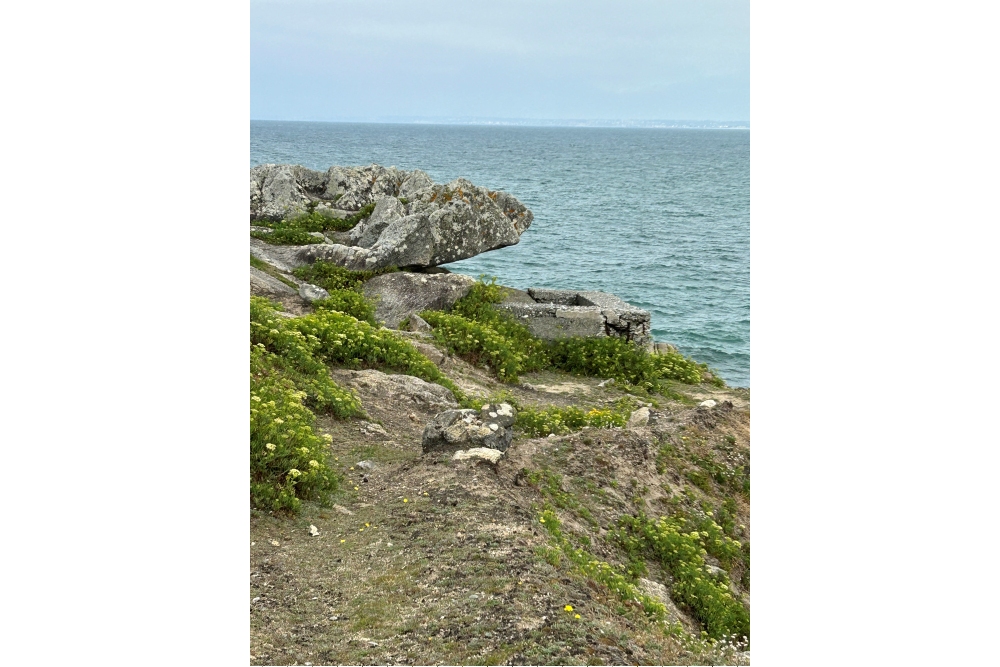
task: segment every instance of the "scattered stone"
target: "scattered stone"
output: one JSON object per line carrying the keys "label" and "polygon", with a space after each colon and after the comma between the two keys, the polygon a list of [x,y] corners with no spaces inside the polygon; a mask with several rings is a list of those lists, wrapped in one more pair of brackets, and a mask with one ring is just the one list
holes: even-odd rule
{"label": "scattered stone", "polygon": [[270,543],[272,546],[279,547],[280,545],[280,543],[276,540],[271,540]]}
{"label": "scattered stone", "polygon": [[362,433],[369,436],[376,437],[388,437],[388,432],[380,425],[374,422],[362,421],[360,429]]}
{"label": "scattered stone", "polygon": [[603,387],[608,386],[615,384],[615,378],[609,378],[609,379],[601,381],[597,386],[599,387]]}
{"label": "scattered stone", "polygon": [[633,412],[630,417],[627,424],[627,428],[637,428],[645,426],[648,424],[650,417],[650,411],[648,407],[641,407]]}
{"label": "scattered stone", "polygon": [[705,567],[709,574],[713,576],[718,576],[726,573],[723,568],[710,564],[706,564]]}
{"label": "scattered stone", "polygon": [[[431,327],[417,315],[424,310],[449,310],[460,299],[467,295],[475,282],[473,278],[459,274],[429,274],[405,272],[395,272],[374,277],[364,283],[363,292],[366,298],[376,303],[375,318],[389,328],[396,329],[403,320],[410,318],[412,331],[431,331]],[[413,328],[414,321],[418,321],[417,328]]]}
{"label": "scattered stone", "polygon": [[329,294],[326,290],[318,286],[306,283],[303,283],[299,288],[298,292],[301,297],[311,302],[312,301],[328,298]]}
{"label": "scattered stone", "polygon": [[699,403],[699,407],[701,407],[712,408],[716,406],[716,401],[711,399],[709,399]]}
{"label": "scattered stone", "polygon": [[485,405],[480,411],[468,409],[446,411],[438,414],[425,427],[422,440],[422,448],[424,452],[442,448],[457,449],[469,449],[483,447],[503,451],[509,447],[513,437],[513,425],[516,415],[513,408],[507,403]]}
{"label": "scattered stone", "polygon": [[355,513],[352,511],[338,504],[333,505],[334,510],[346,515],[351,516]]}
{"label": "scattered stone", "polygon": [[495,449],[479,447],[466,450],[458,450],[452,457],[452,461],[473,460],[484,460],[490,463],[495,464],[504,456],[504,452]]}
{"label": "scattered stone", "polygon": [[375,470],[378,466],[372,461],[364,460],[357,463],[355,466],[364,470]]}
{"label": "scattered stone", "polygon": [[309,529],[309,533],[310,535],[315,537],[320,535],[320,533],[318,529],[315,525],[310,524]]}

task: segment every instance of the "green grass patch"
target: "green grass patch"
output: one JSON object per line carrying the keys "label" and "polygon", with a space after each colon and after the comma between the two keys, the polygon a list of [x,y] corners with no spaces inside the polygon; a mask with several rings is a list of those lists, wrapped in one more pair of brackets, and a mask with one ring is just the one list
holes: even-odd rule
{"label": "green grass patch", "polygon": [[622,427],[626,425],[633,409],[632,400],[623,396],[613,407],[603,408],[594,408],[587,411],[575,406],[538,408],[528,407],[522,408],[517,414],[515,426],[530,437],[543,437],[551,434],[560,435],[579,430],[587,426],[597,428]]}
{"label": "green grass patch", "polygon": [[366,281],[376,276],[397,271],[396,267],[391,267],[374,271],[353,271],[330,262],[320,260],[297,268],[292,272],[296,277],[307,282],[324,288],[329,291],[348,289],[360,291]]}
{"label": "green grass patch", "polygon": [[348,231],[360,222],[370,216],[375,207],[374,203],[369,204],[354,214],[343,218],[338,218],[327,212],[317,210],[314,202],[307,205],[307,211],[279,222],[270,223],[265,221],[256,224],[273,228],[271,232],[257,231],[251,232],[251,236],[275,245],[304,245],[324,242],[317,237],[313,236],[310,232]]}
{"label": "green grass patch", "polygon": [[298,286],[293,282],[279,272],[276,268],[252,255],[250,257],[250,265],[255,268],[262,271],[284,283],[284,284],[297,290]]}

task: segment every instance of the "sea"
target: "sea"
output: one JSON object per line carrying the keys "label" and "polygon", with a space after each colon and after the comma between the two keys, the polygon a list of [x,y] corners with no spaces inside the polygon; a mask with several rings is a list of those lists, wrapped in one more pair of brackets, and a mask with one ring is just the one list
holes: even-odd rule
{"label": "sea", "polygon": [[715,129],[544,127],[497,125],[378,124],[272,121],[250,121],[250,164],[289,163],[324,171],[332,165],[355,166],[375,163],[407,170],[420,168],[441,184],[461,176],[480,186],[509,192],[532,210],[535,219],[518,244],[447,265],[451,271],[474,276],[496,276],[499,283],[512,287],[596,290],[612,293],[651,313],[653,337],[712,367],[731,386],[750,387],[750,131],[746,129]]}

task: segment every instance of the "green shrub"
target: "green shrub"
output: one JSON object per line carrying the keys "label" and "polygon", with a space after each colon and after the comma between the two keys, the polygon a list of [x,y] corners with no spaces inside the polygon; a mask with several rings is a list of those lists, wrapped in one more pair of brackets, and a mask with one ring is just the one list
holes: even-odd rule
{"label": "green shrub", "polygon": [[434,328],[433,335],[453,352],[459,354],[474,364],[487,364],[503,382],[517,382],[521,373],[545,368],[549,364],[544,343],[533,336],[527,328],[519,324],[506,314],[498,312],[492,308],[492,304],[503,300],[503,288],[497,285],[494,278],[488,283],[481,278],[472,288],[467,296],[457,302],[449,314],[433,311],[426,311],[420,314]]}
{"label": "green shrub", "polygon": [[251,296],[251,505],[260,509],[298,511],[303,499],[323,500],[337,486],[337,476],[326,464],[325,441],[312,430],[314,416],[309,407],[327,412],[338,418],[363,415],[360,403],[353,393],[336,385],[330,377],[327,364],[388,368],[438,383],[452,390],[461,401],[464,397],[455,385],[407,342],[356,318],[333,310],[321,310],[299,318],[283,318],[276,313],[279,306],[263,298]]}
{"label": "green shrub", "polygon": [[250,498],[252,506],[259,509],[296,511],[300,509],[302,499],[317,499],[323,501],[338,485],[338,476],[326,463],[327,441],[312,430],[313,414],[303,403],[307,393],[297,389],[291,380],[269,371],[265,350],[254,347],[251,351],[250,431]]}
{"label": "green shrub", "polygon": [[359,292],[353,290],[341,289],[329,291],[329,297],[321,300],[314,301],[312,305],[316,309],[337,311],[376,326],[374,305]]}
{"label": "green shrub", "polygon": [[353,271],[330,262],[322,261],[317,261],[312,264],[308,264],[297,268],[293,271],[293,275],[304,281],[321,287],[331,292],[335,290],[349,289],[360,291],[364,282],[378,275],[394,272],[399,270],[393,267],[372,271]]}
{"label": "green shrub", "polygon": [[468,295],[456,303],[449,314],[427,310],[420,315],[434,328],[434,336],[451,350],[474,364],[487,364],[504,382],[517,382],[520,373],[554,368],[580,375],[594,377],[613,378],[625,387],[674,395],[662,380],[674,380],[696,385],[702,381],[702,369],[708,369],[676,352],[654,355],[634,343],[614,336],[589,338],[575,337],[546,342],[539,339],[507,313],[495,310],[493,304],[503,301],[506,288],[496,284],[496,278],[481,276]]}
{"label": "green shrub", "polygon": [[688,384],[698,384],[702,382],[701,365],[677,352],[670,351],[665,353],[649,355],[658,378],[679,381]]}
{"label": "green shrub", "polygon": [[[439,384],[453,391],[460,401],[464,395],[434,364],[416,350],[412,345],[389,330],[377,328],[346,314],[332,310],[319,310],[307,315],[289,319],[270,317],[267,325],[251,323],[251,340],[265,345],[270,352],[277,348],[296,358],[306,357],[329,364],[350,367],[384,368],[411,375]],[[251,297],[252,316],[255,308],[265,314],[274,312],[275,305],[261,297]]]}
{"label": "green shrub", "polygon": [[597,428],[621,427],[626,425],[632,410],[631,401],[627,398],[622,398],[612,407],[601,409],[595,408],[585,411],[575,406],[563,408],[553,406],[541,409],[529,407],[522,408],[517,414],[515,425],[530,437],[543,437],[550,434],[560,435],[579,430],[586,426]]}
{"label": "green shrub", "polygon": [[250,343],[253,349],[258,350],[256,373],[266,376],[279,376],[289,379],[298,389],[306,392],[305,401],[309,407],[329,413],[338,418],[344,418],[363,415],[360,403],[350,391],[338,387],[330,377],[328,368],[316,352],[314,343],[290,326],[290,320],[278,316],[276,310],[278,306],[262,298],[252,296],[250,305],[251,315]]}
{"label": "green shrub", "polygon": [[676,599],[688,606],[703,625],[709,636],[714,639],[726,637],[749,637],[749,612],[730,592],[728,575],[712,575],[706,567],[704,558],[710,545],[719,553],[725,553],[731,563],[741,548],[740,544],[724,536],[721,528],[712,522],[713,530],[700,531],[688,530],[687,520],[681,517],[665,518],[654,521],[641,514],[636,517],[626,516],[619,519],[619,527],[612,535],[633,559],[651,556],[673,575],[674,581],[672,592]]}

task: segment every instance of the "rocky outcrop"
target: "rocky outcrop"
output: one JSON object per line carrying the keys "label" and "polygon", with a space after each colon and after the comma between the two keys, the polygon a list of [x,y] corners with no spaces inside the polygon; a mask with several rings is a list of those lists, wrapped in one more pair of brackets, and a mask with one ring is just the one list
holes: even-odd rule
{"label": "rocky outcrop", "polygon": [[511,314],[537,337],[550,340],[574,336],[588,337],[617,336],[641,345],[649,345],[651,341],[649,312],[635,307],[614,295],[595,291],[529,289],[526,293],[509,289],[507,299],[495,307]]}
{"label": "rocky outcrop", "polygon": [[390,266],[411,267],[429,267],[456,261],[518,243],[521,234],[531,225],[532,212],[510,194],[479,187],[462,178],[443,185],[434,183],[426,173],[418,170],[410,172],[374,165],[356,168],[332,167],[325,173],[290,165],[261,165],[251,169],[250,220],[277,220],[305,211],[310,207],[336,216],[375,203],[374,212],[351,231],[348,243],[326,243],[296,248],[291,263],[310,263],[319,259],[357,270],[371,270]]}
{"label": "rocky outcrop", "polygon": [[424,453],[439,449],[466,449],[485,448],[504,451],[509,447],[513,437],[513,426],[516,414],[508,403],[486,404],[479,411],[470,409],[456,410],[449,410],[436,415],[426,427],[423,433],[422,446]]}
{"label": "rocky outcrop", "polygon": [[444,410],[457,407],[458,403],[451,391],[437,384],[427,382],[413,376],[397,374],[388,374],[375,370],[352,370],[336,372],[338,380],[348,387],[364,389],[365,394],[396,403],[400,406],[413,405],[426,410]]}
{"label": "rocky outcrop", "polygon": [[475,282],[473,278],[458,274],[430,274],[398,272],[377,276],[365,282],[363,288],[364,296],[376,304],[375,319],[390,328],[397,329],[402,321],[428,309],[435,310],[449,310],[460,299],[467,295]]}

